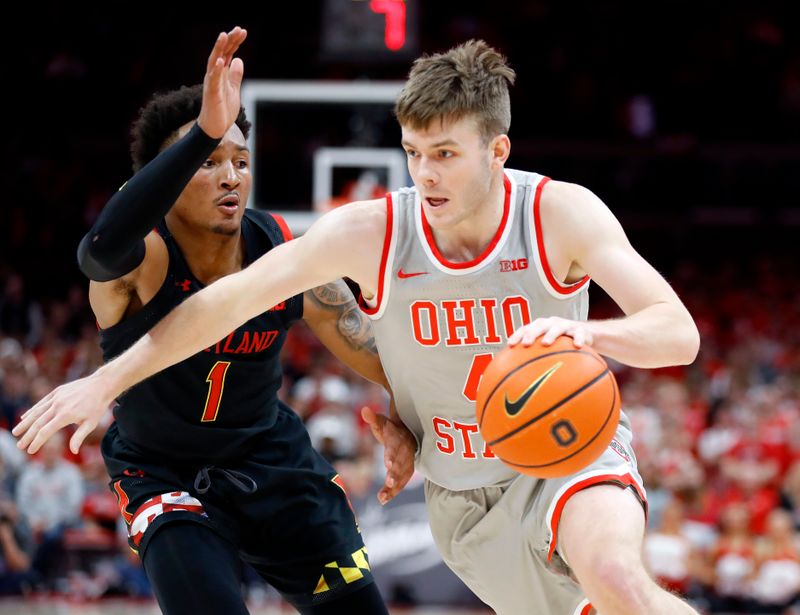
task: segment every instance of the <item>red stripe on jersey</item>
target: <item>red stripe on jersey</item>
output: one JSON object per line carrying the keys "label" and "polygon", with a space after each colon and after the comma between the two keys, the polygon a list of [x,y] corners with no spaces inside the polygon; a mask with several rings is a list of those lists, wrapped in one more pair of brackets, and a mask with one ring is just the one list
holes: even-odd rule
{"label": "red stripe on jersey", "polygon": [[499,226],[492,240],[483,252],[476,258],[470,261],[461,263],[454,263],[447,260],[441,253],[436,245],[432,230],[426,218],[424,208],[421,211],[421,217],[424,234],[432,252],[440,263],[446,267],[454,269],[466,269],[477,265],[489,256],[497,245],[502,235],[509,218],[510,205],[511,185],[509,178],[504,175],[504,182],[505,194],[503,215]]}
{"label": "red stripe on jersey", "polygon": [[544,186],[551,180],[545,176],[539,183],[536,189],[533,207],[533,212],[538,252],[542,268],[548,281],[553,289],[557,292],[565,295],[573,293],[585,285],[590,279],[588,275],[576,282],[571,284],[563,284],[555,278],[551,270],[546,254],[544,245],[540,214],[540,204],[541,196]]}
{"label": "red stripe on jersey", "polygon": [[270,214],[278,225],[281,230],[285,242],[287,242],[293,239],[293,236],[288,226],[283,217],[275,213]]}
{"label": "red stripe on jersey", "polygon": [[393,206],[391,193],[386,193],[386,213],[387,217],[385,235],[381,259],[378,282],[378,288],[376,298],[376,303],[374,308],[369,307],[361,294],[359,294],[358,303],[363,312],[369,315],[375,315],[380,309],[383,297],[385,272],[387,264],[393,229]]}
{"label": "red stripe on jersey", "polygon": [[556,503],[553,515],[550,522],[551,540],[547,560],[550,561],[557,545],[557,537],[558,527],[563,509],[566,503],[574,494],[587,488],[593,486],[600,484],[615,484],[625,488],[630,487],[634,488],[638,497],[645,507],[645,515],[647,514],[646,497],[642,488],[636,481],[632,475],[630,473],[623,475],[618,475],[610,474],[595,476],[579,481],[572,485],[564,492]]}
{"label": "red stripe on jersey", "polygon": [[593,608],[591,604],[587,604],[581,611],[580,615],[589,615],[591,612]]}

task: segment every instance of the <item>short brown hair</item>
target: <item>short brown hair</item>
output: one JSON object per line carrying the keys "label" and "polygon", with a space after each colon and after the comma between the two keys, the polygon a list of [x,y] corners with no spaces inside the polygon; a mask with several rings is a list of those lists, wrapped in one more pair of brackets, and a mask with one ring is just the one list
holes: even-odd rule
{"label": "short brown hair", "polygon": [[496,135],[508,132],[511,120],[509,86],[515,82],[515,72],[507,65],[505,57],[482,40],[473,39],[443,53],[423,56],[414,62],[407,81],[396,102],[394,111],[399,123],[415,129],[426,129],[434,119],[448,119],[457,120],[470,115],[476,116],[483,138],[487,141]]}

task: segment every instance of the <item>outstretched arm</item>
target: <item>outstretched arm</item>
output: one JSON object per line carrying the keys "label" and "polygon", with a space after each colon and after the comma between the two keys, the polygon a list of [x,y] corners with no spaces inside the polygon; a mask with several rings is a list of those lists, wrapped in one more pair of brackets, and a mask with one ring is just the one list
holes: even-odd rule
{"label": "outstretched arm", "polygon": [[371,288],[376,286],[385,225],[385,211],[380,200],[348,205],[329,213],[316,222],[303,237],[277,246],[242,271],[222,278],[186,300],[126,351],[88,377],[59,387],[26,412],[12,434],[20,438],[18,446],[34,454],[56,431],[74,422],[78,427],[70,442],[71,449],[76,452],[85,437],[93,430],[103,413],[122,392],[148,377],[214,344],[240,325],[284,300],[306,290],[346,276],[356,280],[362,287]]}

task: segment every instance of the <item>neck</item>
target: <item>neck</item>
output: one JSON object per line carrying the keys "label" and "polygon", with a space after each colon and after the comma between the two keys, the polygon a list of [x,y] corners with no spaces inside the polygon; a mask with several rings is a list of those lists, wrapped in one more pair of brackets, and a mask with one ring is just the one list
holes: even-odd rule
{"label": "neck", "polygon": [[504,180],[504,174],[501,169],[500,174],[494,175],[488,191],[481,202],[477,204],[472,213],[451,228],[438,230],[432,228],[437,247],[444,257],[453,262],[467,262],[479,257],[491,242],[498,231],[503,217],[506,195]]}
{"label": "neck", "polygon": [[196,279],[203,284],[207,285],[226,275],[241,270],[245,255],[244,244],[240,227],[234,235],[226,235],[209,230],[190,227],[177,218],[167,216],[166,221],[168,229],[178,244],[190,270]]}

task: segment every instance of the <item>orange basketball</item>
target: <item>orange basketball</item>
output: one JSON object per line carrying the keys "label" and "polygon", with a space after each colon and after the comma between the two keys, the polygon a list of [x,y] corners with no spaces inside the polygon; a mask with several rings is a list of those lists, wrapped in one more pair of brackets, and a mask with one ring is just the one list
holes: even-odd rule
{"label": "orange basketball", "polygon": [[495,356],[483,374],[477,394],[476,413],[482,436],[495,455],[518,472],[542,478],[565,476],[576,472],[596,460],[611,442],[619,421],[621,403],[617,383],[605,360],[589,347],[576,348],[571,338],[562,335],[549,347],[542,346],[538,340],[529,347],[507,347]]}

